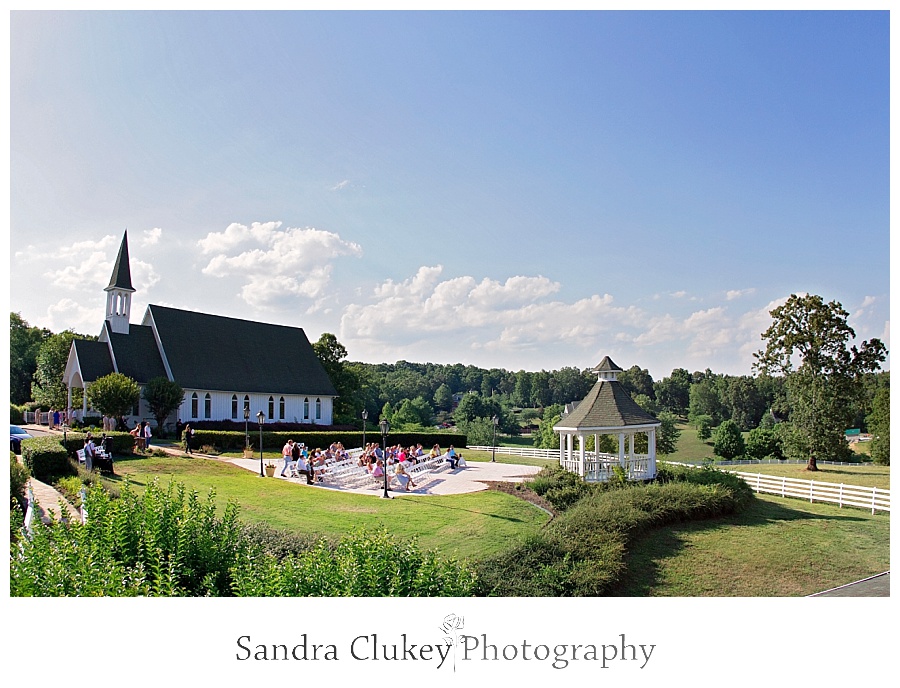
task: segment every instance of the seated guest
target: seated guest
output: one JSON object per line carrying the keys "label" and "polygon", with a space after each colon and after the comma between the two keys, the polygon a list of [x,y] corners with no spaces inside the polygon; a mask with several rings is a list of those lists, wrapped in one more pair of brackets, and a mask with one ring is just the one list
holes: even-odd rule
{"label": "seated guest", "polygon": [[395,477],[406,491],[410,491],[410,486],[415,487],[417,485],[413,482],[411,477],[405,470],[401,462],[396,469]]}

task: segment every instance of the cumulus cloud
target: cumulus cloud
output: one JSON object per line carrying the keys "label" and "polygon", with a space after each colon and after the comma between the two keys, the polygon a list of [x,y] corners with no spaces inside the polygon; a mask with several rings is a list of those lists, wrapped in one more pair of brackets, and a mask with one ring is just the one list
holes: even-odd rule
{"label": "cumulus cloud", "polygon": [[198,242],[201,253],[211,256],[202,271],[207,276],[237,278],[242,284],[240,295],[245,302],[255,307],[270,307],[291,302],[298,298],[315,300],[321,298],[331,278],[333,261],[340,256],[362,256],[362,249],[358,244],[345,241],[336,233],[310,228],[281,228],[282,222],[253,223],[250,227],[234,222],[222,232],[210,233]]}
{"label": "cumulus cloud", "polygon": [[162,229],[157,227],[149,230],[144,230],[143,235],[140,241],[141,246],[145,247],[158,244],[162,234]]}
{"label": "cumulus cloud", "polygon": [[347,306],[341,320],[340,335],[349,341],[357,340],[389,342],[455,341],[457,347],[492,350],[514,350],[557,342],[583,341],[604,334],[612,339],[618,327],[636,322],[637,309],[616,307],[610,295],[594,295],[569,304],[548,298],[560,290],[560,285],[542,276],[512,276],[503,281],[487,278],[479,280],[471,276],[442,278],[443,267],[439,265],[420,267],[414,275],[400,282],[388,280],[374,289],[370,303]]}
{"label": "cumulus cloud", "polygon": [[93,299],[87,304],[83,301],[76,301],[68,297],[64,297],[48,307],[47,312],[47,327],[54,332],[70,329],[81,334],[98,334],[102,320],[103,304],[99,298]]}
{"label": "cumulus cloud", "polygon": [[728,290],[726,293],[726,300],[731,301],[745,296],[754,294],[757,290],[754,288],[745,288],[747,289],[733,290]]}

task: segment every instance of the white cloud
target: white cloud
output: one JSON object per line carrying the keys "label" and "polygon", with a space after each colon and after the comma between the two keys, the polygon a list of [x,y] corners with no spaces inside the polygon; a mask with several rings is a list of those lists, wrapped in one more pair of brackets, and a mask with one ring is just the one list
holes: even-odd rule
{"label": "white cloud", "polygon": [[754,288],[745,288],[747,289],[733,290],[728,290],[726,293],[726,300],[731,301],[745,296],[754,294],[757,290]]}
{"label": "white cloud", "polygon": [[158,244],[162,234],[162,229],[158,227],[148,230],[144,230],[142,239],[139,244],[143,247],[145,247]]}
{"label": "white cloud", "polygon": [[98,334],[102,320],[103,304],[99,298],[94,299],[86,305],[84,301],[78,302],[66,296],[47,308],[47,327],[56,333],[65,329],[71,329],[80,334],[87,334],[91,335]]}
{"label": "white cloud", "polygon": [[670,297],[678,299],[685,297],[688,293],[684,290],[680,290],[675,292],[670,293]]}
{"label": "white cloud", "polygon": [[352,183],[348,180],[342,180],[342,181],[331,187],[330,190],[335,191],[344,190],[342,189],[348,188]]}
{"label": "white cloud", "polygon": [[197,243],[204,254],[213,254],[201,272],[207,276],[235,278],[241,282],[240,296],[247,304],[263,308],[292,303],[298,298],[317,300],[323,296],[331,277],[333,260],[341,256],[362,256],[362,249],[358,244],[342,240],[338,234],[313,228],[281,228],[281,222],[254,223],[249,227],[234,222],[221,233],[211,233]]}

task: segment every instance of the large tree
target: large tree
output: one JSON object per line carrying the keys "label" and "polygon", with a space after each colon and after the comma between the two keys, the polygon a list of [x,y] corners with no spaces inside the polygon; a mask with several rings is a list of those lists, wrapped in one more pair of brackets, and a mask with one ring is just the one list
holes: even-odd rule
{"label": "large tree", "polygon": [[[49,336],[42,343],[38,352],[36,362],[36,369],[32,384],[33,399],[43,406],[64,409],[67,403],[67,388],[64,382],[63,377],[73,339],[97,339],[78,334],[68,329],[60,333]],[[77,403],[73,398],[73,406]]]}
{"label": "large tree", "polygon": [[15,404],[21,404],[32,399],[31,388],[32,382],[37,366],[37,356],[43,341],[52,334],[48,330],[29,326],[20,314],[10,312],[10,401]]}
{"label": "large tree", "polygon": [[180,406],[184,397],[184,391],[181,386],[165,377],[157,377],[152,379],[143,387],[142,396],[146,400],[152,414],[157,422],[157,427],[160,433],[164,433],[164,425],[166,418]]}
{"label": "large tree", "polygon": [[889,387],[882,387],[877,392],[874,399],[872,411],[867,418],[868,428],[873,437],[871,449],[871,453],[874,463],[885,465],[890,465],[890,392]]}
{"label": "large tree", "polygon": [[120,373],[111,373],[96,380],[88,386],[87,393],[89,406],[99,411],[104,415],[119,419],[128,414],[140,398],[140,387],[132,378]]}
{"label": "large tree", "polygon": [[323,333],[318,340],[312,344],[313,349],[329,376],[337,392],[337,397],[334,401],[333,408],[333,422],[337,424],[355,422],[363,407],[364,401],[360,396],[361,382],[353,367],[348,367],[346,362],[347,350],[337,339],[335,335],[330,333]]}
{"label": "large tree", "polygon": [[785,304],[770,311],[774,323],[761,335],[766,344],[765,349],[756,353],[755,368],[764,373],[780,373],[785,375],[790,409],[790,425],[783,429],[784,451],[789,457],[807,459],[807,470],[816,471],[818,457],[842,457],[849,451],[843,434],[851,421],[862,390],[861,379],[865,373],[877,370],[886,357],[886,349],[879,339],[864,341],[858,346],[848,344],[857,336],[847,322],[849,315],[837,301],[825,302],[821,296],[792,294]]}

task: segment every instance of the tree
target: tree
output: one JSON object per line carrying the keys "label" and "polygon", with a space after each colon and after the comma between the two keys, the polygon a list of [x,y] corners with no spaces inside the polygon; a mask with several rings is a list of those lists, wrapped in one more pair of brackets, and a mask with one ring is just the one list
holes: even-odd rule
{"label": "tree", "polygon": [[746,446],[746,454],[755,459],[764,459],[768,457],[779,459],[783,458],[780,442],[778,436],[773,429],[761,427],[757,427],[749,431],[745,444]]}
{"label": "tree", "polygon": [[34,400],[43,406],[64,409],[67,404],[67,388],[64,382],[63,377],[72,341],[76,339],[96,339],[77,334],[69,329],[60,333],[49,336],[42,342],[36,358],[36,368],[32,384],[32,395]]}
{"label": "tree", "polygon": [[745,443],[739,427],[733,420],[729,419],[719,425],[714,434],[714,441],[713,450],[716,455],[728,460],[738,457],[744,454],[745,450]]}
{"label": "tree", "polygon": [[692,420],[693,423],[697,429],[697,438],[703,442],[711,438],[712,434],[713,421],[710,415],[703,414],[702,415],[694,416]]}
{"label": "tree", "polygon": [[22,404],[31,399],[32,382],[37,366],[37,356],[43,341],[52,334],[48,330],[29,326],[20,314],[10,312],[10,402],[16,404]]}
{"label": "tree", "polygon": [[535,447],[552,449],[559,448],[559,435],[553,431],[553,427],[561,418],[563,406],[555,403],[544,408],[543,418],[540,422],[538,431],[534,433],[533,442]]}
{"label": "tree", "polygon": [[655,393],[653,380],[647,369],[641,369],[638,365],[634,365],[630,368],[617,374],[617,379],[620,383],[633,397],[640,394],[645,395],[655,401]]}
{"label": "tree", "polygon": [[435,392],[433,398],[436,409],[443,411],[450,411],[452,408],[452,391],[446,383],[442,383]]}
{"label": "tree", "polygon": [[873,436],[871,450],[872,459],[877,464],[890,465],[890,394],[889,387],[882,387],[876,393],[873,403],[872,411],[867,417],[868,429]]}
{"label": "tree", "polygon": [[338,393],[333,404],[333,423],[350,423],[355,421],[362,408],[362,402],[357,397],[361,386],[361,382],[354,368],[346,366],[347,349],[337,339],[335,335],[330,333],[323,333],[317,341],[311,345]]}
{"label": "tree", "polygon": [[142,396],[147,402],[151,412],[155,419],[160,433],[164,432],[164,425],[166,418],[180,406],[184,397],[184,389],[175,382],[163,377],[157,377],[150,380],[143,389]]}
{"label": "tree", "polygon": [[[714,426],[720,424],[727,416],[721,400],[719,388],[719,376],[707,370],[700,380],[691,384],[689,394],[689,417],[693,422],[696,417],[703,415],[711,417]],[[699,374],[695,373],[693,377],[697,378]]]}
{"label": "tree", "polygon": [[861,378],[865,373],[877,371],[886,357],[886,349],[879,339],[864,341],[859,347],[847,345],[857,335],[847,322],[849,315],[837,301],[825,303],[821,296],[792,294],[785,304],[769,312],[774,322],[762,335],[767,347],[756,354],[755,368],[765,373],[780,373],[785,375],[790,411],[790,426],[779,430],[786,454],[793,458],[806,458],[808,470],[817,471],[817,457],[842,458],[849,451],[844,436],[862,389]]}
{"label": "tree", "polygon": [[657,418],[661,424],[657,432],[656,443],[656,453],[665,455],[674,453],[676,449],[677,444],[681,431],[676,427],[677,418],[671,411],[663,411],[659,413]]}
{"label": "tree", "polygon": [[686,414],[689,406],[690,396],[691,375],[686,369],[678,368],[673,370],[671,375],[656,382],[654,386],[657,401],[660,406],[668,409],[677,414]]}
{"label": "tree", "polygon": [[97,379],[87,387],[87,395],[89,406],[99,411],[104,415],[119,419],[128,414],[140,398],[140,387],[132,378],[120,373],[112,373]]}

